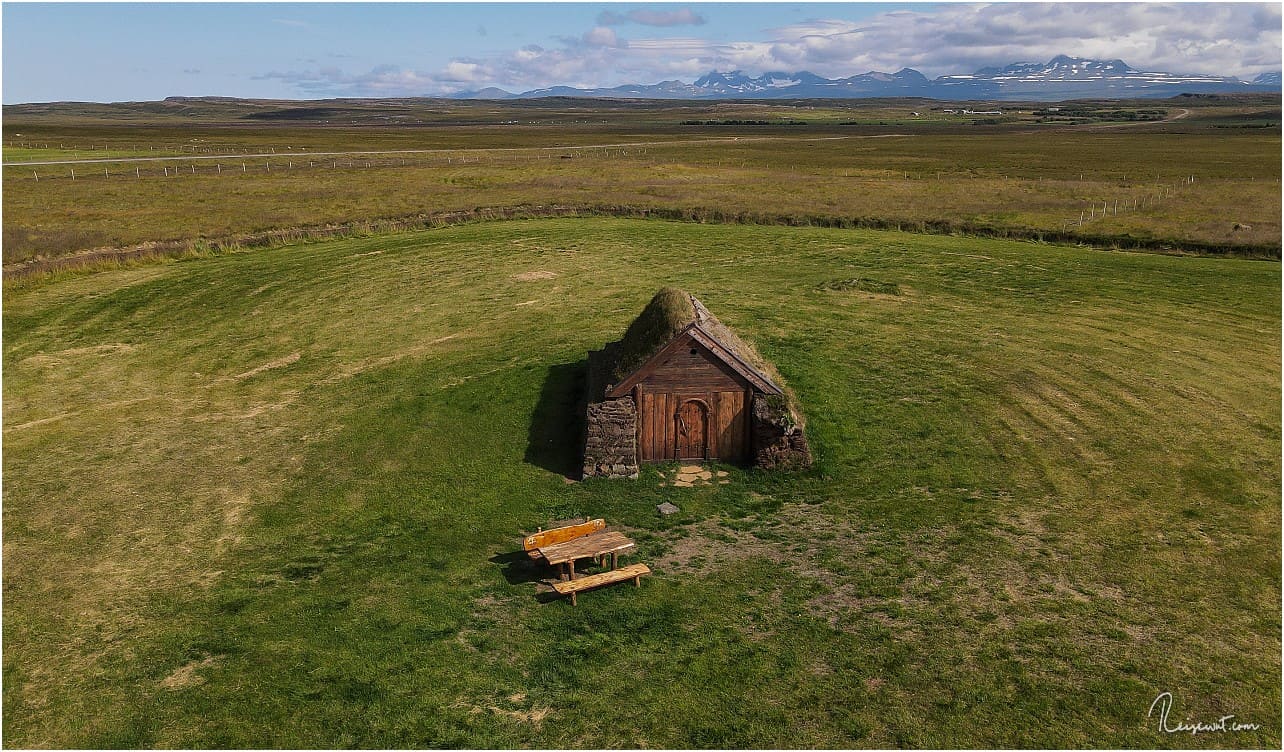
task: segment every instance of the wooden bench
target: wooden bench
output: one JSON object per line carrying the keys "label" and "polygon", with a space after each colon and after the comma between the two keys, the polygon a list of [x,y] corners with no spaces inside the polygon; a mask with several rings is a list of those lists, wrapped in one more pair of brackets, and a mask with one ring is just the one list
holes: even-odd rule
{"label": "wooden bench", "polygon": [[570,595],[573,606],[577,605],[576,596],[578,592],[597,587],[632,579],[636,587],[640,587],[640,579],[642,575],[650,574],[651,570],[644,564],[634,564],[625,567],[596,574],[584,576],[574,580],[554,582],[553,587],[561,595]]}
{"label": "wooden bench", "polygon": [[546,531],[542,530],[525,538],[523,542],[523,549],[527,551],[529,558],[537,560],[543,558],[538,549],[571,540],[604,530],[605,526],[605,520],[598,518],[583,523],[556,528]]}

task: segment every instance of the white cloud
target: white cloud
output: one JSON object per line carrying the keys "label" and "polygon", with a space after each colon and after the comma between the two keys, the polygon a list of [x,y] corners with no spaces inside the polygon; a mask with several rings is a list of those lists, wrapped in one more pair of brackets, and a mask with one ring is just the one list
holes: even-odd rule
{"label": "white cloud", "polygon": [[807,22],[773,30],[772,56],[787,67],[808,67],[823,75],[848,75],[869,70],[894,70],[904,66],[913,67],[930,76],[971,71],[981,67],[1020,61],[1045,61],[1058,54],[1123,60],[1136,68],[1248,76],[1280,67],[1280,6],[1256,4],[1060,3],[1042,4],[1002,3],[980,5],[946,5],[931,13],[896,11],[856,22],[835,19]]}
{"label": "white cloud", "polygon": [[611,11],[604,11],[598,17],[598,24],[604,26],[621,25],[631,23],[651,26],[666,27],[685,25],[703,25],[707,21],[689,8],[681,8],[673,11],[666,11],[639,9],[622,14]]}
{"label": "white cloud", "polygon": [[437,78],[444,81],[464,83],[474,83],[483,82],[490,74],[489,70],[477,63],[458,61],[452,61]]}
{"label": "white cloud", "polygon": [[1262,72],[1280,69],[1281,10],[1279,5],[1236,3],[1203,4],[1114,3],[998,3],[994,4],[945,4],[932,11],[897,10],[858,20],[836,18],[813,19],[769,30],[764,39],[723,42],[695,36],[624,39],[611,27],[628,22],[659,26],[697,23],[689,9],[601,14],[598,25],[580,36],[562,38],[556,50],[533,45],[481,58],[457,59],[435,72],[408,71],[385,65],[366,74],[316,73],[267,74],[314,94],[452,93],[494,85],[514,92],[557,85],[585,87],[611,86],[626,82],[649,83],[674,77],[691,79],[714,69],[752,72],[808,70],[827,77],[843,77],[874,70],[891,72],[910,66],[930,77],[1016,62],[1042,62],[1059,54],[1123,60],[1135,68],[1183,73],[1210,73],[1248,78]]}
{"label": "white cloud", "polygon": [[583,35],[583,41],[586,45],[596,47],[615,47],[619,45],[619,41],[615,31],[605,26],[598,26]]}
{"label": "white cloud", "polygon": [[437,75],[403,69],[389,65],[384,65],[362,74],[348,74],[336,67],[325,67],[315,70],[271,72],[253,78],[263,80],[279,80],[291,85],[308,94],[318,96],[422,96],[437,92],[441,89],[441,80]]}

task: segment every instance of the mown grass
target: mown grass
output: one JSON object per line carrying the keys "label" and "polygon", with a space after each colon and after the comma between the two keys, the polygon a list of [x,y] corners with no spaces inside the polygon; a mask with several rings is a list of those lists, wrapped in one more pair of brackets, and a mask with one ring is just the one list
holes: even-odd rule
{"label": "mown grass", "polygon": [[[589,106],[493,104],[444,108],[417,126],[362,119],[364,125],[291,122],[275,125],[173,120],[117,122],[101,111],[90,124],[16,113],[4,127],[30,138],[64,137],[134,151],[145,145],[228,152],[220,174],[217,160],[34,167],[10,168],[4,172],[5,263],[11,265],[89,249],[88,238],[102,238],[105,246],[232,237],[256,232],[491,207],[611,204],[670,210],[754,212],[912,223],[966,224],[1018,231],[1074,234],[1091,243],[1127,246],[1135,239],[1172,244],[1278,249],[1280,240],[1279,129],[1229,130],[1200,125],[1244,108],[1228,104],[1175,122],[1081,129],[1035,125],[991,127],[912,125],[842,127],[824,120],[865,112],[872,117],[897,110],[888,104],[844,110],[827,103],[702,103],[684,108],[656,103],[605,103]],[[822,117],[808,127],[684,127],[676,124],[693,112],[722,117]],[[443,150],[428,153],[325,159],[309,157],[314,151]],[[68,250],[62,241],[69,226],[87,234],[81,248]],[[269,159],[238,156],[272,149],[278,155]],[[389,117],[371,109],[362,118]]]}
{"label": "mown grass", "polygon": [[[366,747],[1278,746],[1280,742],[1280,277],[1278,264],[1089,251],[1029,243],[853,231],[579,219],[497,223],[286,247],[79,276],[5,295],[5,741],[8,746]],[[653,292],[666,283],[688,288],[779,367],[804,406],[818,465],[807,473],[775,476],[732,469],[729,486],[664,488],[653,470],[636,482],[565,482],[578,442],[575,407],[584,352],[618,336]],[[589,593],[578,606],[541,600],[539,577],[516,552],[522,531],[573,515],[601,515],[630,532],[656,573],[642,585]],[[1162,736],[1145,713],[1159,691],[1173,691],[1182,718],[1262,723],[1257,733]],[[661,520],[653,506],[666,499],[683,511]]]}

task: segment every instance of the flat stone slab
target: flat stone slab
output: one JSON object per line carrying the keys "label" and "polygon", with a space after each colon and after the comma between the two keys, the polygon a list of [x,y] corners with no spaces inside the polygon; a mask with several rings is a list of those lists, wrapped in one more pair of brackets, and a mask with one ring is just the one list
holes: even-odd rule
{"label": "flat stone slab", "polygon": [[690,464],[679,466],[671,478],[665,477],[659,485],[686,488],[717,484],[729,484],[729,472],[721,470],[715,472],[707,469],[700,465]]}
{"label": "flat stone slab", "polygon": [[669,502],[665,502],[657,505],[657,511],[662,515],[668,515],[676,513],[680,511],[679,507]]}

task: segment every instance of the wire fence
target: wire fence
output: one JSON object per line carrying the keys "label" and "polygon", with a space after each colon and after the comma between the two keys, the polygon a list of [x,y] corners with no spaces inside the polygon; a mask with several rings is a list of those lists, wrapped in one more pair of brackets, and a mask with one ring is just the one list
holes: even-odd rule
{"label": "wire fence", "polygon": [[188,176],[214,176],[251,174],[292,173],[305,170],[351,170],[402,167],[442,167],[595,158],[616,158],[647,155],[647,149],[598,146],[579,146],[542,150],[534,154],[515,151],[438,154],[436,150],[409,152],[412,156],[391,156],[386,152],[376,152],[367,157],[348,155],[343,156],[301,155],[271,158],[255,151],[254,158],[221,160],[204,158],[199,162],[184,163],[176,159],[140,162],[126,158],[96,162],[31,165],[5,165],[6,176],[21,174],[29,182],[165,178]]}
{"label": "wire fence", "polygon": [[33,141],[11,141],[3,143],[6,148],[21,148],[33,150],[54,150],[76,152],[121,152],[143,154],[158,152],[184,154],[226,154],[230,155],[260,153],[283,154],[321,151],[325,149],[305,146],[285,145],[271,145],[251,146],[235,143],[167,144],[110,144]]}
{"label": "wire fence", "polygon": [[[437,149],[396,152],[375,152],[366,157],[352,155],[336,156],[309,155],[302,147],[297,151],[287,146],[287,154],[272,157],[260,150],[253,150],[253,158],[237,160],[233,154],[222,154],[187,163],[166,158],[141,163],[125,157],[95,163],[4,166],[5,178],[18,177],[28,183],[107,181],[159,179],[171,180],[198,176],[289,175],[312,171],[348,171],[405,167],[436,168],[486,164],[490,165],[593,158],[604,159],[647,156],[646,146],[587,145],[562,147],[533,147],[529,149],[471,150],[452,152]],[[1078,216],[1063,219],[1060,224],[1062,231],[1069,231],[1124,214],[1152,210],[1169,202],[1197,183],[1197,175],[1188,175],[1172,182],[1160,182],[1128,188],[1126,195],[1091,201],[1080,209]],[[898,171],[881,171],[883,179],[920,179],[935,180],[979,177],[970,173],[944,175],[940,172],[915,175]],[[736,159],[718,159],[712,163],[719,167],[781,169],[781,165]],[[211,147],[190,147],[193,151],[216,150]],[[852,177],[851,170],[842,170],[843,178]],[[796,174],[798,165],[790,165],[790,174]],[[1082,182],[1084,175],[1068,177]],[[881,176],[861,175],[876,180]],[[397,152],[408,156],[391,156]]]}
{"label": "wire fence", "polygon": [[1161,184],[1146,186],[1141,193],[1132,193],[1121,198],[1105,199],[1098,203],[1094,201],[1080,211],[1079,217],[1064,220],[1062,224],[1063,229],[1078,227],[1124,213],[1139,211],[1155,207],[1177,195],[1179,188],[1191,186],[1196,183],[1196,176],[1190,174],[1174,184]]}

